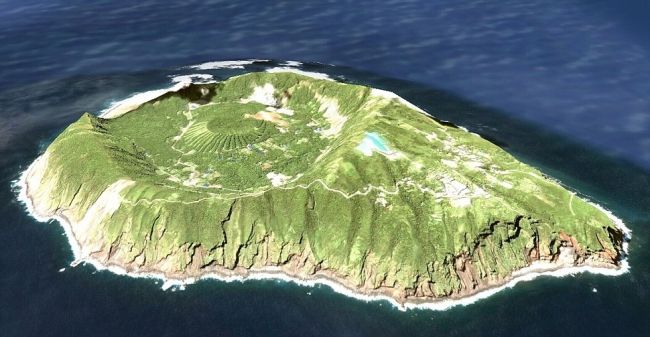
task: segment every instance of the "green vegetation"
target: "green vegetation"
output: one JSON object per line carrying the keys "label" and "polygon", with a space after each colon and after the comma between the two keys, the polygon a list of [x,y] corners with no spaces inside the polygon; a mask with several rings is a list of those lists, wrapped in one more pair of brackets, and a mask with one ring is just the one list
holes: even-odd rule
{"label": "green vegetation", "polygon": [[[366,87],[315,79],[291,73],[251,73],[216,84],[196,85],[163,96],[117,118],[103,119],[86,114],[64,131],[48,148],[43,183],[51,186],[35,201],[50,214],[61,214],[70,219],[78,239],[95,258],[135,269],[190,276],[208,271],[281,265],[288,272],[301,277],[323,271],[366,289],[394,289],[397,297],[436,297],[467,294],[491,282],[498,281],[536,260],[557,260],[563,247],[571,249],[576,264],[592,261],[615,265],[620,252],[620,232],[607,215],[493,144],[462,129],[444,125],[377,90]],[[363,145],[368,133],[379,135],[390,152]],[[113,211],[96,204],[109,199],[120,203]]]}

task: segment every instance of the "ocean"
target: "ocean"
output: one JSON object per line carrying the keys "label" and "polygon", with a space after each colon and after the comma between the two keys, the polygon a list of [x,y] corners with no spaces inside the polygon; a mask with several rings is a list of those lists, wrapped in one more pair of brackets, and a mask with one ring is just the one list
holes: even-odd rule
{"label": "ocean", "polygon": [[[644,336],[650,334],[650,254],[645,247],[650,236],[650,103],[645,96],[650,90],[650,61],[644,1],[631,1],[624,6],[612,1],[575,1],[555,3],[544,1],[400,1],[376,3],[368,1],[276,2],[186,1],[179,5],[147,0],[133,5],[123,1],[49,1],[4,1],[0,4],[0,336],[437,336],[571,335],[608,336]],[[311,288],[278,281],[223,282],[204,280],[180,290],[161,290],[161,282],[120,276],[85,265],[70,267],[73,256],[62,229],[55,223],[40,223],[30,218],[16,198],[15,180],[61,130],[86,111],[97,113],[134,93],[172,86],[172,76],[210,72],[217,78],[284,65],[286,60],[302,61],[301,69],[324,73],[343,81],[369,85],[394,92],[434,115],[474,131],[618,215],[633,232],[630,247],[630,272],[618,277],[584,274],[562,278],[540,277],[470,305],[441,311],[417,310],[401,312],[386,302],[367,303],[342,296],[324,285]],[[186,66],[209,61],[247,59],[268,59],[238,69],[196,70]]]}

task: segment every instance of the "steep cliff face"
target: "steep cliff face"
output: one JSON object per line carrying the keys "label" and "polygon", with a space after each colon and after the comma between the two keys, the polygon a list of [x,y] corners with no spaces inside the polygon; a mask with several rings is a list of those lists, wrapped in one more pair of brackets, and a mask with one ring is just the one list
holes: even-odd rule
{"label": "steep cliff face", "polygon": [[299,278],[327,278],[364,293],[389,295],[399,301],[422,301],[466,296],[507,281],[519,270],[535,264],[547,269],[585,265],[616,269],[622,256],[623,233],[607,214],[482,138],[451,125],[443,125],[389,93],[365,87],[320,80],[289,73],[253,73],[210,85],[194,85],[160,97],[114,119],[102,119],[86,114],[64,131],[29,169],[26,190],[36,213],[44,217],[59,216],[68,220],[82,258],[91,258],[105,265],[117,265],[134,272],[155,272],[177,280],[212,273],[227,275],[246,275],[253,272],[280,272]]}

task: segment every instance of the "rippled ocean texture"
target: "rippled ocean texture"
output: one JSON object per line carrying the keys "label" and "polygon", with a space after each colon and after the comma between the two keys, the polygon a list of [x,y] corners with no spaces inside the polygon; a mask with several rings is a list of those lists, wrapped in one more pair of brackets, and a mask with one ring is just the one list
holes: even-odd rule
{"label": "rippled ocean texture", "polygon": [[[273,336],[327,336],[538,335],[641,336],[650,334],[650,254],[647,250],[650,220],[650,73],[649,9],[646,1],[519,1],[318,1],[188,1],[172,4],[159,1],[25,1],[0,0],[0,336],[170,336],[174,335]],[[419,311],[399,312],[385,303],[364,303],[336,294],[325,286],[314,289],[270,281],[227,284],[213,281],[199,282],[183,291],[165,292],[154,281],[130,279],[92,270],[90,266],[69,267],[72,256],[60,226],[33,222],[17,202],[10,184],[62,129],[86,111],[97,112],[134,92],[169,86],[169,76],[189,71],[180,67],[205,61],[246,58],[306,61],[304,69],[324,72],[345,80],[394,91],[436,116],[467,127],[615,212],[634,231],[630,249],[631,273],[618,277],[583,275],[561,279],[545,278],[522,284],[473,305],[441,312]],[[218,76],[226,77],[243,70],[223,69]]]}

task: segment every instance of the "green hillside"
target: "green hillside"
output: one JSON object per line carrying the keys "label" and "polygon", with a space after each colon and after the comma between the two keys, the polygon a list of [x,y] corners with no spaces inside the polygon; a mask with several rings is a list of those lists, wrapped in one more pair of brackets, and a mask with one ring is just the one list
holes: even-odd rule
{"label": "green hillside", "polygon": [[47,164],[38,193],[33,193],[34,202],[47,214],[60,214],[70,219],[74,231],[85,253],[107,264],[117,264],[130,270],[160,272],[177,278],[279,265],[289,275],[305,277],[316,274],[336,278],[347,286],[390,294],[399,299],[465,295],[503,279],[536,260],[561,261],[563,248],[576,265],[588,263],[616,266],[621,250],[622,234],[606,214],[493,144],[463,129],[441,124],[397,98],[375,89],[287,73],[251,73],[216,84],[192,85],[176,93],[167,94],[121,116],[107,120],[86,114],[66,129],[46,150]]}

